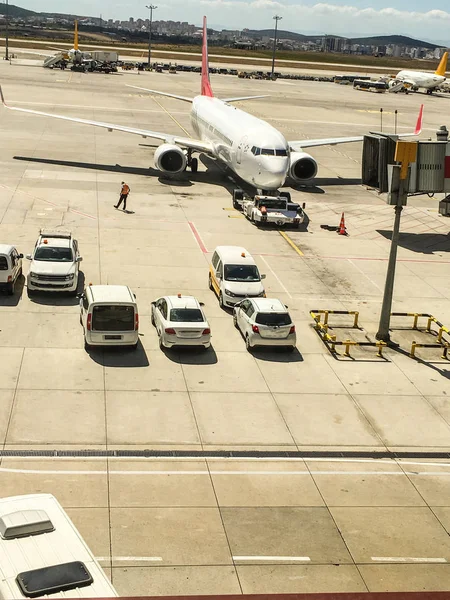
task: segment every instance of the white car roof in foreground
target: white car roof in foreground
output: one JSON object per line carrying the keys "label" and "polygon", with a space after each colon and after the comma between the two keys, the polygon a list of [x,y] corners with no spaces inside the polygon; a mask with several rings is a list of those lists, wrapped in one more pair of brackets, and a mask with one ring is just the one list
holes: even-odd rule
{"label": "white car roof in foreground", "polygon": [[265,298],[252,298],[251,300],[254,304],[258,312],[269,313],[286,313],[288,312],[285,306],[281,301],[277,299]]}
{"label": "white car roof in foreground", "polygon": [[1,244],[0,245],[0,253],[1,255],[5,254],[9,254],[14,247],[13,245]]}
{"label": "white car roof in foreground", "polygon": [[129,287],[121,285],[94,285],[86,287],[90,289],[92,294],[93,302],[98,302],[131,303],[135,304],[135,299]]}
{"label": "white car roof in foreground", "polygon": [[168,303],[169,308],[197,308],[201,310],[200,304],[196,298],[192,296],[182,296],[181,297],[175,296],[166,296],[165,298]]}

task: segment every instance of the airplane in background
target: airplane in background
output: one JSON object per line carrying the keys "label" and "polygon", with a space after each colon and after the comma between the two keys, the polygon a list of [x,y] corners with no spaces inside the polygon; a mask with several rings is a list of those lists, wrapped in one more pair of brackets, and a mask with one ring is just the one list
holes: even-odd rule
{"label": "airplane in background", "polygon": [[69,50],[65,48],[49,47],[51,49],[56,50],[61,54],[57,55],[52,55],[34,52],[31,53],[41,56],[45,56],[44,66],[49,66],[52,62],[57,61],[66,60],[74,64],[81,64],[82,61],[91,57],[90,53],[81,51],[79,48],[78,35],[78,21],[74,20],[74,41],[73,48]]}
{"label": "airplane in background", "polygon": [[[362,141],[364,136],[287,141],[281,132],[266,122],[232,105],[232,103],[267,96],[255,96],[233,97],[221,99],[214,97],[209,77],[206,17],[203,17],[203,28],[201,94],[192,98],[134,86],[130,87],[191,103],[191,123],[198,139],[120,125],[42,112],[29,109],[7,106],[0,86],[0,96],[5,107],[12,110],[83,124],[105,128],[109,131],[119,131],[162,141],[154,153],[155,167],[165,174],[179,174],[189,167],[193,173],[198,170],[198,160],[192,156],[193,152],[206,154],[222,162],[243,180],[259,191],[269,192],[278,190],[289,176],[296,184],[309,183],[316,176],[318,169],[317,161],[309,153],[305,152],[306,148]],[[415,132],[400,137],[419,135],[421,131],[423,110],[423,104],[420,109]]]}
{"label": "airplane in background", "polygon": [[403,90],[407,91],[410,89],[416,90],[420,88],[426,89],[427,94],[432,94],[434,90],[446,80],[446,75],[448,56],[448,52],[444,52],[438,67],[434,74],[427,72],[403,70],[398,73],[397,76],[389,81],[389,92],[396,93]]}

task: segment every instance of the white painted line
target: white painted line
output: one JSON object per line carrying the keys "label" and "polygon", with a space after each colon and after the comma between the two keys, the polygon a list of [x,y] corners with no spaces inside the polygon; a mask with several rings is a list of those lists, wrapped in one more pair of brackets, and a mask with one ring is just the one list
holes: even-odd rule
{"label": "white painted line", "polygon": [[443,558],[407,557],[371,557],[372,560],[376,562],[400,562],[407,563],[405,562],[420,563],[447,563],[447,559]]}
{"label": "white painted line", "polygon": [[154,557],[148,556],[144,557],[140,556],[141,557],[131,556],[111,556],[113,557],[105,556],[96,557],[96,560],[101,561],[107,561],[114,560],[112,561],[133,562],[159,562],[163,560],[162,557]]}
{"label": "white painted line", "polygon": [[292,296],[284,285],[265,259],[264,256],[260,256],[261,259],[269,269],[272,273],[276,279],[287,295],[291,298],[292,298]]}
{"label": "white painted line", "polygon": [[287,561],[306,562],[311,561],[310,557],[304,556],[303,557],[297,556],[232,556],[233,560],[238,561]]}
{"label": "white painted line", "polygon": [[371,278],[361,269],[350,259],[347,261],[354,266],[363,276],[365,276],[370,283],[381,292],[383,292],[383,289]]}
{"label": "white painted line", "polygon": [[228,471],[212,470],[194,470],[190,471],[182,470],[128,470],[124,471],[118,470],[49,470],[17,469],[0,467],[0,473],[26,474],[49,475],[95,475],[146,476],[171,475],[184,476],[201,475],[205,476],[214,475],[220,475],[227,476],[231,475],[240,476],[266,475],[275,476],[305,476],[316,475],[339,476],[402,476],[406,475],[423,476],[450,477],[450,472],[434,472],[404,471],[400,470],[396,471],[344,471],[314,470],[293,471],[285,470],[281,471],[259,470],[255,471],[247,470]]}

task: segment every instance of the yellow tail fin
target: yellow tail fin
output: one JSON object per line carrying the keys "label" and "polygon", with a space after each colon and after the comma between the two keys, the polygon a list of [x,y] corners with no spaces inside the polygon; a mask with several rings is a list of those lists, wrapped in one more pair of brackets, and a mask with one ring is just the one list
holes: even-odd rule
{"label": "yellow tail fin", "polygon": [[435,75],[445,77],[446,72],[447,68],[448,52],[444,52],[438,67],[436,71],[435,70]]}
{"label": "yellow tail fin", "polygon": [[77,50],[78,50],[78,22],[79,21],[75,20],[74,25],[75,26],[74,33],[74,49]]}

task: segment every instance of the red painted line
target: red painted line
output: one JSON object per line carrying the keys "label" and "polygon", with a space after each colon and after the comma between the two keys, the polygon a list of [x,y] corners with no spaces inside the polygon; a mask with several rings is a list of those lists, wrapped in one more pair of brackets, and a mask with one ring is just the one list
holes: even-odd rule
{"label": "red painted line", "polygon": [[204,254],[208,253],[208,251],[204,244],[202,239],[195,226],[192,222],[188,222],[188,224],[200,249]]}
{"label": "red painted line", "polygon": [[68,210],[71,212],[75,213],[88,218],[95,220],[97,220],[97,217],[81,212],[74,209],[69,208]]}

